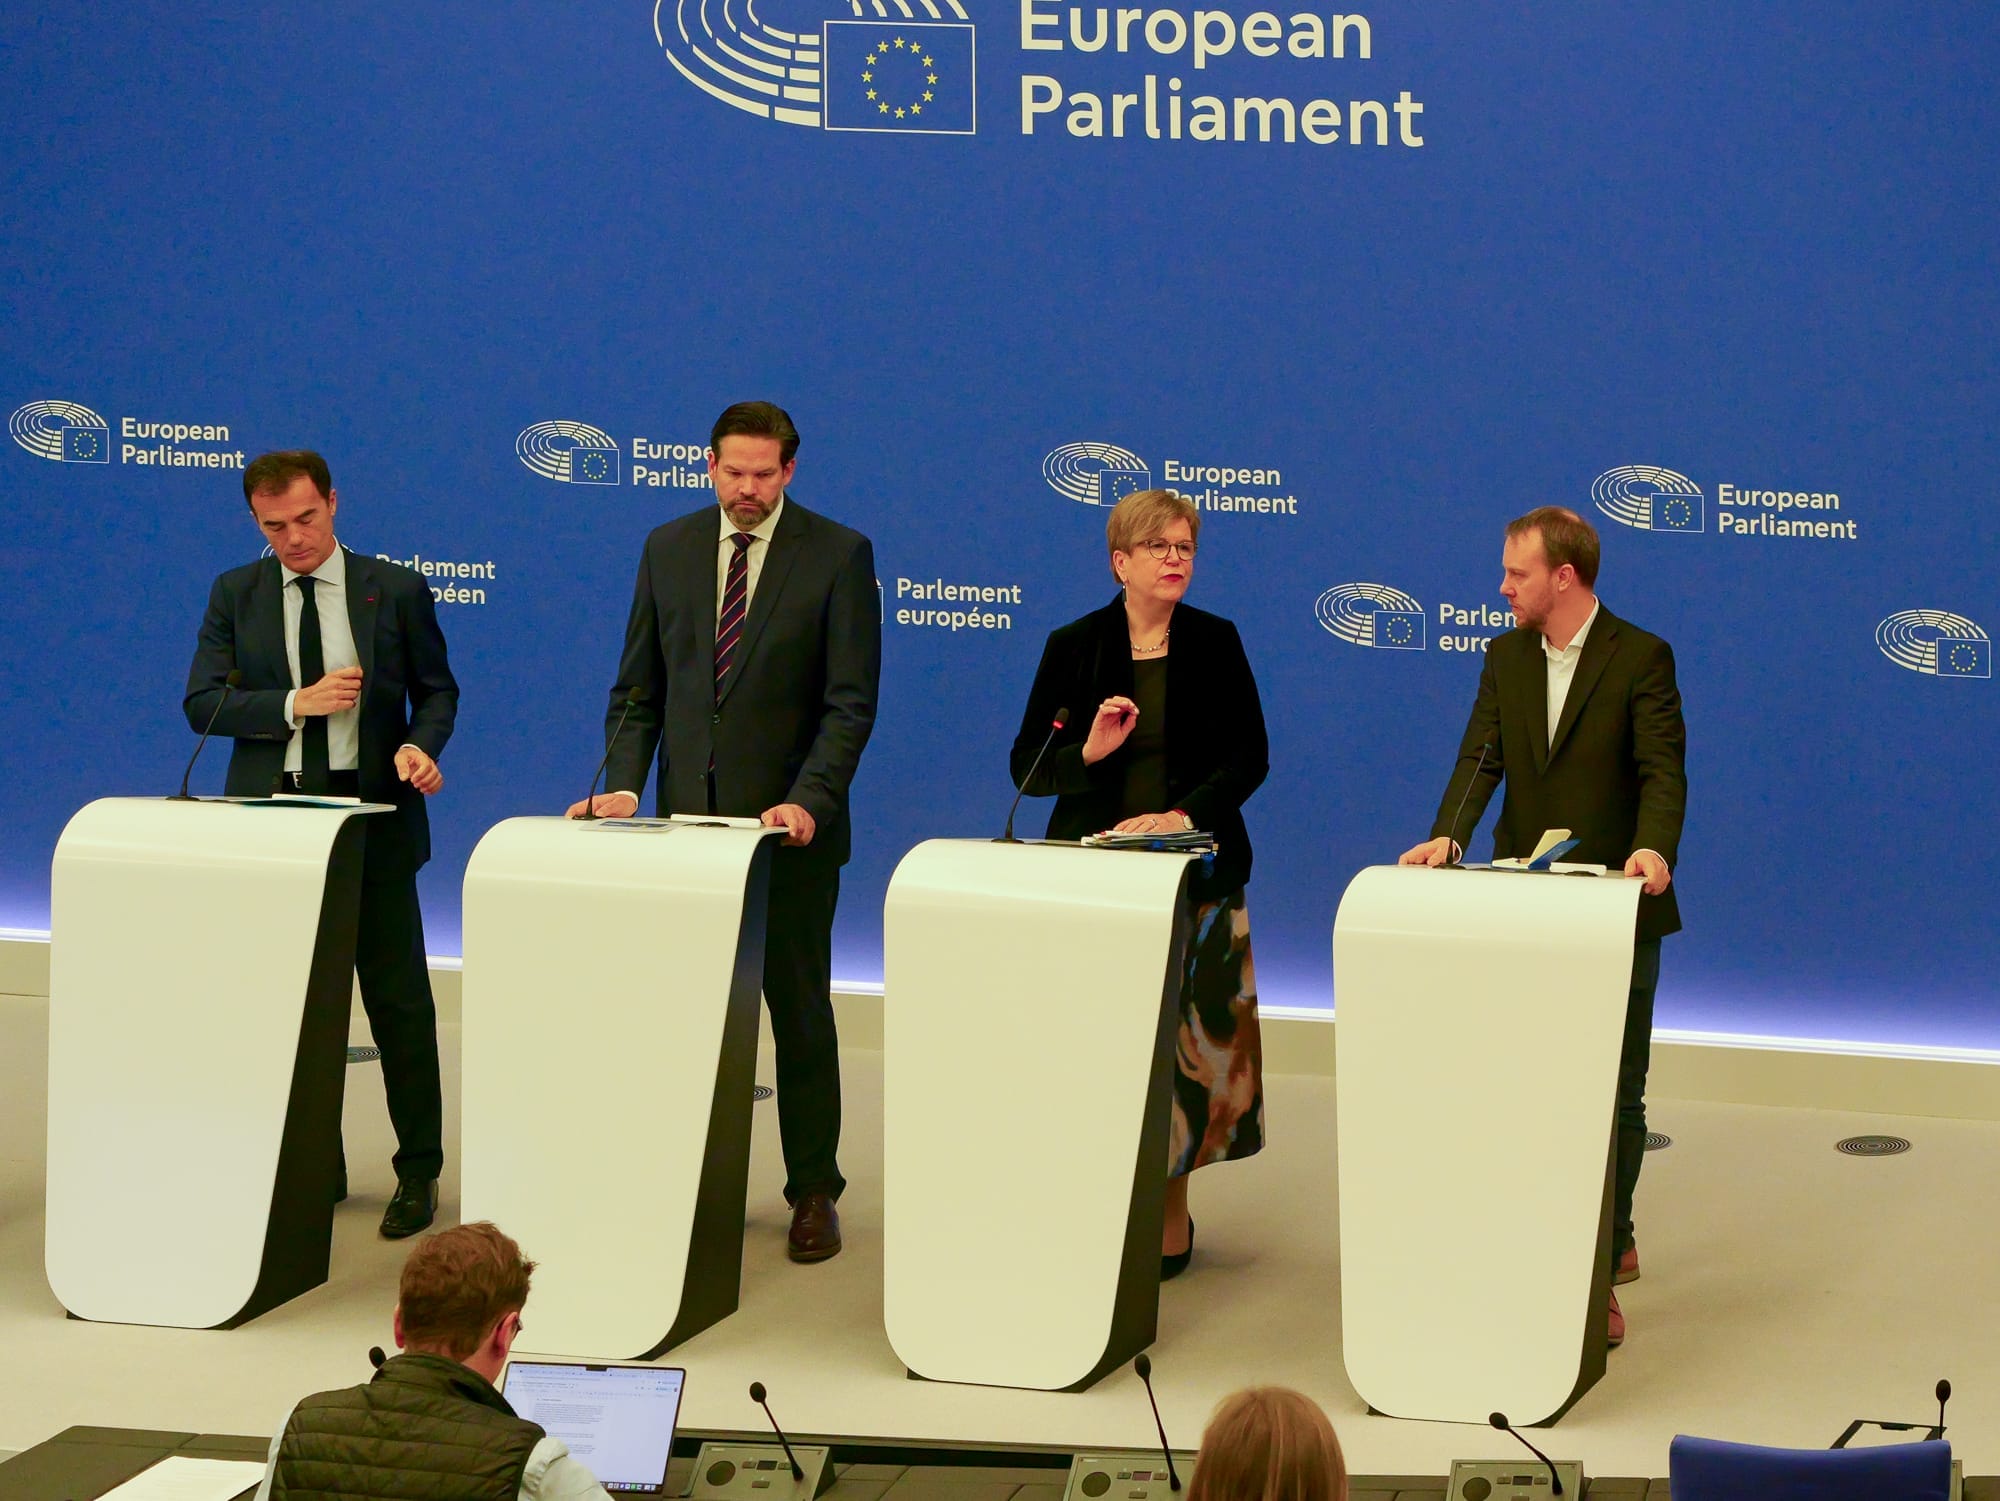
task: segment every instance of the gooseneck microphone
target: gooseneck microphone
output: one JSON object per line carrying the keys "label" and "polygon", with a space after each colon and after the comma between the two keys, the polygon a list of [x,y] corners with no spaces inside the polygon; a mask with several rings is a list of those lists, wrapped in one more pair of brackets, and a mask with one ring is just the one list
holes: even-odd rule
{"label": "gooseneck microphone", "polygon": [[1952,1388],[1948,1379],[1941,1379],[1936,1384],[1935,1393],[1939,1406],[1938,1429],[1941,1437],[1945,1430],[1945,1406],[1951,1394]]}
{"label": "gooseneck microphone", "polygon": [[1055,737],[1066,725],[1069,715],[1068,708],[1058,708],[1053,718],[1050,732],[1019,785],[1014,803],[1010,808],[1003,834],[992,842],[1021,843],[1014,835],[1013,828],[1015,815],[1026,788]]}
{"label": "gooseneck microphone", "polygon": [[1563,1494],[1562,1482],[1554,1464],[1543,1452],[1525,1439],[1510,1423],[1504,1413],[1496,1411],[1488,1416],[1491,1426],[1511,1435],[1548,1468],[1551,1476],[1552,1494],[1558,1496]]}
{"label": "gooseneck microphone", "polygon": [[1141,1353],[1134,1359],[1134,1369],[1146,1387],[1155,1419],[1163,1454],[1166,1461],[1171,1491],[1178,1494],[1182,1487],[1159,1412],[1156,1399],[1150,1383],[1151,1362],[1148,1355]]}
{"label": "gooseneck microphone", "polygon": [[1473,785],[1483,768],[1484,762],[1493,747],[1489,739],[1481,745],[1478,761],[1462,795],[1448,830],[1448,838],[1451,846],[1458,850],[1458,855],[1448,857],[1446,867],[1454,867],[1463,864],[1463,846],[1457,837],[1458,825]]}
{"label": "gooseneck microphone", "polygon": [[806,1477],[786,1437],[769,1408],[766,1389],[762,1383],[753,1381],[749,1386],[748,1393],[751,1399],[762,1407],[786,1454],[794,1481],[801,1481]]}
{"label": "gooseneck microphone", "polygon": [[226,676],[224,686],[185,770],[179,791],[165,799],[175,801],[202,801],[189,793],[189,783],[194,765],[212,732],[214,725],[233,690],[241,684],[243,677],[242,669],[231,669]]}
{"label": "gooseneck microphone", "polygon": [[381,1346],[371,1346],[368,1352],[368,1358],[371,1364],[375,1369],[380,1370],[385,1364],[387,1358]]}
{"label": "gooseneck microphone", "polygon": [[591,780],[590,787],[583,804],[583,811],[576,816],[577,821],[597,821],[602,817],[594,811],[594,797],[599,778],[603,776],[629,712],[642,698],[641,690],[635,687],[628,692],[621,707],[620,715],[612,736],[607,742],[606,752]]}

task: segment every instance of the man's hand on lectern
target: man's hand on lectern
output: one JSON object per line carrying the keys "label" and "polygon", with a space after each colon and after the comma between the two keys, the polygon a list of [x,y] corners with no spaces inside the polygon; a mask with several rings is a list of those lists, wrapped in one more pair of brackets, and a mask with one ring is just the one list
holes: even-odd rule
{"label": "man's hand on lectern", "polygon": [[[638,796],[629,792],[612,792],[596,795],[591,801],[591,809],[599,818],[627,818],[636,814],[639,804]],[[564,816],[573,819],[581,817],[585,811],[585,803],[581,799],[568,807]]]}
{"label": "man's hand on lectern", "polygon": [[1439,836],[1416,846],[1405,852],[1399,857],[1398,864],[1437,867],[1452,863],[1457,857],[1455,843],[1449,837]]}
{"label": "man's hand on lectern", "polygon": [[1671,883],[1671,872],[1665,860],[1657,853],[1649,849],[1643,849],[1633,853],[1625,864],[1623,873],[1629,877],[1643,878],[1645,894],[1657,896],[1664,892]]}
{"label": "man's hand on lectern", "polygon": [[760,816],[762,824],[768,827],[783,827],[788,832],[784,844],[791,846],[810,845],[816,830],[816,823],[809,811],[797,804],[784,803],[765,810]]}

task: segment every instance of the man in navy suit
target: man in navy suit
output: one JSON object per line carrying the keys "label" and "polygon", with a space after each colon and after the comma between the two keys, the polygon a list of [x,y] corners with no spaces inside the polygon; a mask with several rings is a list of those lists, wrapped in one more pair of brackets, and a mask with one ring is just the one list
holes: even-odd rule
{"label": "man in navy suit", "polygon": [[[1571,859],[1605,866],[1642,882],[1617,1092],[1612,1239],[1612,1281],[1626,1283],[1639,1276],[1632,1207],[1647,1135],[1644,1096],[1662,938],[1682,928],[1673,878],[1686,807],[1686,734],[1672,651],[1666,642],[1605,610],[1593,591],[1601,555],[1598,535],[1588,521],[1563,507],[1542,507],[1508,524],[1503,550],[1502,593],[1512,608],[1518,628],[1494,638],[1487,650],[1474,707],[1429,840],[1402,854],[1401,863],[1439,866],[1460,859],[1459,834],[1477,824],[1496,786],[1505,781],[1502,810],[1495,829],[1495,857],[1530,857],[1546,829],[1569,828],[1577,841]],[[1608,1311],[1609,1344],[1623,1342],[1625,1322],[1614,1293]]]}
{"label": "man in navy suit", "polygon": [[845,1184],[836,1160],[842,1106],[831,992],[831,932],[842,867],[850,856],[848,792],[875,718],[880,664],[880,602],[869,539],[803,507],[787,493],[800,436],[786,412],[769,402],[745,402],[726,409],[712,429],[709,468],[718,504],[655,528],[644,546],[622,660],[606,723],[611,791],[595,800],[597,813],[632,815],[658,749],[657,812],[753,816],[788,833],[771,867],[763,989],[773,1028],[780,1124],[792,1216],[787,1253],[798,1262],[822,1261],[842,1249],[836,1202]]}
{"label": "man in navy suit", "polygon": [[[264,454],[243,471],[244,495],[273,556],[224,573],[214,582],[183,701],[189,724],[235,738],[224,789],[231,795],[268,796],[277,791],[342,795],[395,805],[395,814],[368,816],[355,962],[399,1145],[393,1160],[398,1184],[382,1219],[381,1234],[397,1239],[427,1227],[434,1218],[442,1159],[440,1065],[415,874],[431,853],[425,799],[444,784],[436,762],[453,730],[458,695],[429,586],[414,570],[345,550],[333,535],[337,497],[321,455],[301,449]],[[242,672],[240,687],[226,683],[232,670]]]}

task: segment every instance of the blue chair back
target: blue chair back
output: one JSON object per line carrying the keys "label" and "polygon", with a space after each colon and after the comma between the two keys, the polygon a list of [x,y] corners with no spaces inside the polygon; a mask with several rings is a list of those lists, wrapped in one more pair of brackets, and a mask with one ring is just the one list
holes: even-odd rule
{"label": "blue chair back", "polygon": [[1951,1453],[1948,1441],[1928,1441],[1858,1449],[1795,1450],[1724,1442],[1681,1435],[1671,1441],[1669,1466],[1672,1501],[1949,1501]]}

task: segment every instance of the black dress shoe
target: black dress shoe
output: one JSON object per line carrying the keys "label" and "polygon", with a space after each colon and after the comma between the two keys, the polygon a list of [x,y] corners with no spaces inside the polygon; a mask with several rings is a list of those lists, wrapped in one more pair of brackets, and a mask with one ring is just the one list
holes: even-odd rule
{"label": "black dress shoe", "polygon": [[792,1223],[788,1235],[788,1256],[793,1262],[808,1263],[827,1260],[840,1252],[842,1244],[839,1216],[833,1198],[822,1192],[801,1194],[794,1206]]}
{"label": "black dress shoe", "polygon": [[438,1195],[437,1179],[424,1180],[411,1178],[399,1179],[396,1190],[386,1208],[380,1227],[380,1235],[386,1239],[404,1238],[428,1227],[434,1221]]}
{"label": "black dress shoe", "polygon": [[1190,1215],[1188,1222],[1189,1228],[1189,1241],[1187,1249],[1181,1253],[1170,1255],[1162,1254],[1160,1281],[1172,1280],[1185,1271],[1191,1262],[1194,1244],[1194,1223]]}

